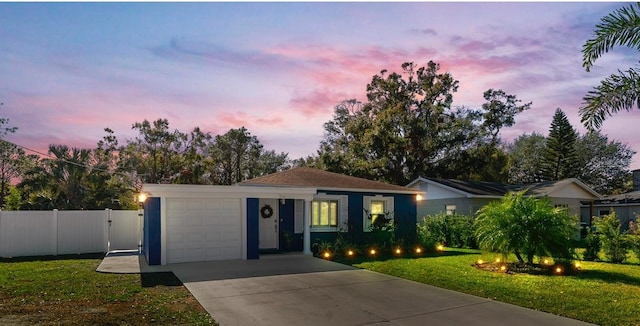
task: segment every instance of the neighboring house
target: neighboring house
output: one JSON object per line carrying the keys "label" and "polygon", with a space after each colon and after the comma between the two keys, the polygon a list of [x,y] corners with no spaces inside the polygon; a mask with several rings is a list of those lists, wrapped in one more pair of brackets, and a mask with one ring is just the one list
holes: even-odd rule
{"label": "neighboring house", "polygon": [[145,228],[144,251],[149,264],[161,264],[200,261],[238,259],[258,259],[261,252],[300,251],[310,255],[312,243],[321,240],[333,240],[341,231],[355,237],[366,234],[372,225],[386,219],[396,225],[396,236],[414,238],[416,231],[416,198],[422,191],[305,167],[299,167],[245,181],[233,186],[173,185],[145,184],[142,190],[150,197],[144,202]]}
{"label": "neighboring house", "polygon": [[627,230],[629,226],[630,221],[638,222],[638,218],[640,215],[640,191],[634,191],[628,193],[606,197],[604,199],[591,202],[585,202],[581,209],[583,220],[589,219],[588,225],[591,225],[591,217],[602,217],[615,211],[616,216],[621,222],[621,226],[623,230]]}
{"label": "neighboring house", "polygon": [[588,219],[588,225],[591,225],[591,217],[602,217],[615,211],[617,217],[621,222],[622,229],[627,230],[629,226],[629,222],[633,221],[637,223],[640,216],[640,169],[633,171],[633,191],[628,193],[618,195],[608,196],[603,199],[589,202],[584,202],[581,209],[583,220]]}
{"label": "neighboring house", "polygon": [[425,197],[418,205],[418,219],[428,215],[434,215],[439,213],[473,215],[482,207],[492,201],[500,200],[506,193],[527,190],[526,194],[535,197],[548,197],[557,206],[566,207],[571,215],[580,215],[581,202],[599,200],[601,196],[579,180],[574,178],[555,181],[550,181],[524,185],[507,185],[499,183],[474,181],[465,181],[446,179],[424,178],[420,177],[406,186],[412,189],[420,190],[425,193]]}

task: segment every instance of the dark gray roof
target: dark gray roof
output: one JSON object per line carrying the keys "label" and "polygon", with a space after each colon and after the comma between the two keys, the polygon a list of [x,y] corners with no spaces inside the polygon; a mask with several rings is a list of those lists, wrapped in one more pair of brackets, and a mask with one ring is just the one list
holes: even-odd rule
{"label": "dark gray roof", "polygon": [[634,191],[628,193],[610,196],[607,197],[602,200],[598,200],[593,203],[599,205],[615,204],[636,203],[640,203],[640,191]]}
{"label": "dark gray roof", "polygon": [[426,179],[473,195],[484,196],[503,196],[510,192],[516,192],[526,190],[526,194],[534,196],[543,196],[570,183],[578,181],[577,179],[573,178],[554,181],[547,181],[529,184],[519,185],[510,185],[494,182],[472,181],[465,181],[450,179],[424,178]]}

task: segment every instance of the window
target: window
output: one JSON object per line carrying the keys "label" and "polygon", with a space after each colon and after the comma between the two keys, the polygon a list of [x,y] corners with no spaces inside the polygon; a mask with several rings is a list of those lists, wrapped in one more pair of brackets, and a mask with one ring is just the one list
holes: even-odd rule
{"label": "window", "polygon": [[338,224],[338,200],[315,200],[312,202],[311,213],[311,228],[324,227],[331,227],[335,228]]}
{"label": "window", "polygon": [[388,225],[392,225],[394,220],[393,209],[394,197],[372,196],[363,196],[363,206],[364,210],[363,217],[363,231],[367,232],[371,231],[372,227],[382,227]]}
{"label": "window", "polygon": [[456,213],[456,205],[445,205],[445,211],[446,215],[455,215]]}

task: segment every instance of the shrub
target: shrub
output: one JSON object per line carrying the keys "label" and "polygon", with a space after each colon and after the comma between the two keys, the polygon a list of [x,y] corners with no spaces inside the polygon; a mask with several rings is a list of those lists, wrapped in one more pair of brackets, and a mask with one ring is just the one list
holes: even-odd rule
{"label": "shrub", "polygon": [[428,239],[428,242],[433,244],[437,243],[441,243],[449,247],[465,248],[477,248],[474,233],[473,217],[462,215],[448,215],[441,213],[436,215],[426,216],[418,227],[419,232],[424,239]]}
{"label": "shrub", "polygon": [[600,235],[600,239],[602,243],[602,249],[607,260],[614,263],[623,263],[627,258],[627,253],[630,248],[630,242],[625,235],[626,232],[621,232],[621,222],[616,216],[615,211],[610,214],[606,215],[602,218],[595,218],[595,224]]}
{"label": "shrub", "polygon": [[514,253],[520,263],[532,265],[535,256],[541,257],[545,256],[563,260],[569,260],[573,258],[572,239],[576,230],[577,219],[570,216],[565,209],[554,207],[548,198],[535,198],[524,195],[524,191],[516,193],[509,193],[499,201],[492,202],[481,208],[475,222],[477,240],[481,249],[505,254]]}
{"label": "shrub", "polygon": [[[640,259],[640,230],[637,223],[633,221],[630,221],[629,226],[629,230],[631,234],[629,240],[630,238],[630,242],[631,248],[639,261]],[[638,218],[637,214],[635,218]]]}
{"label": "shrub", "polygon": [[585,251],[583,254],[583,260],[590,261],[594,261],[599,259],[599,253],[601,250],[602,246],[599,235],[589,232],[589,234],[585,237],[584,241],[585,245]]}

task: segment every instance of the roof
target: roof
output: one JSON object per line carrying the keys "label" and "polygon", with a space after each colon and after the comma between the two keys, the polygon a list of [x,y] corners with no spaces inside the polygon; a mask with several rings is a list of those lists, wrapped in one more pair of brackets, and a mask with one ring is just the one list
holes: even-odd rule
{"label": "roof", "polygon": [[516,192],[526,190],[526,194],[539,197],[547,195],[572,183],[575,183],[597,198],[601,198],[601,196],[579,180],[575,178],[571,178],[555,181],[545,181],[536,183],[520,185],[508,185],[495,182],[473,181],[464,181],[452,179],[422,178],[418,178],[406,186],[408,187],[412,186],[421,181],[434,182],[467,194],[471,197],[475,196],[490,197],[501,197],[510,192]]}
{"label": "roof", "polygon": [[636,190],[638,191],[634,191],[622,194],[609,196],[601,200],[595,202],[596,205],[608,205],[619,204],[636,203],[640,203],[640,190]]}
{"label": "roof", "polygon": [[404,187],[341,174],[308,167],[296,167],[291,169],[255,178],[238,183],[239,186],[275,186],[298,187],[313,187],[326,190],[339,189],[347,190],[350,189],[384,191],[411,193],[415,193],[416,191]]}

